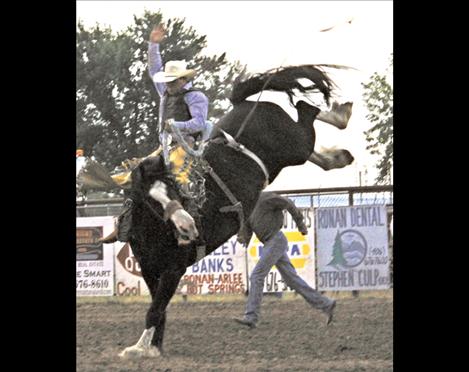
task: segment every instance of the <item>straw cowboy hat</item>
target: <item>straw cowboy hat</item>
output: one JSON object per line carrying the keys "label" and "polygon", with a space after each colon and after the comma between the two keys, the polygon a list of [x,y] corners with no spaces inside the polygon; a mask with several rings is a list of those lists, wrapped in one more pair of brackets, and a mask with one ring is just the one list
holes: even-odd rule
{"label": "straw cowboy hat", "polygon": [[166,63],[164,71],[160,71],[153,75],[153,81],[156,83],[162,83],[171,82],[179,78],[184,77],[191,79],[196,75],[196,71],[192,69],[187,69],[187,65],[186,61],[182,60],[180,61],[169,61]]}

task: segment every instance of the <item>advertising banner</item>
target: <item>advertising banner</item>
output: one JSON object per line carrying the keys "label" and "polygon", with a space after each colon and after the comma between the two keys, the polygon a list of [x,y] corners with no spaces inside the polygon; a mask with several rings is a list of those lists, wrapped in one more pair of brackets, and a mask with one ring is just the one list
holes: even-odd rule
{"label": "advertising banner", "polygon": [[77,218],[76,233],[76,292],[77,296],[112,296],[114,293],[114,248],[112,244],[103,244],[98,242],[98,239],[112,232],[114,225],[113,217],[84,217],[82,218]]}
{"label": "advertising banner", "polygon": [[133,254],[130,244],[121,242],[114,242],[116,279],[116,290],[115,292],[117,296],[134,296],[149,295],[149,290],[143,279],[140,266]]}
{"label": "advertising banner", "polygon": [[246,290],[246,256],[244,247],[238,243],[234,235],[224,244],[211,253],[188,268],[181,280],[180,286],[183,292],[190,295],[199,294],[243,294]]}
{"label": "advertising banner", "polygon": [[[314,235],[313,212],[312,208],[298,208],[303,214],[305,219],[305,223],[308,228],[308,235],[304,236],[297,230],[296,223],[288,212],[284,211],[284,225],[282,230],[288,241],[288,249],[287,253],[292,264],[301,278],[312,287],[315,288],[315,270],[314,253],[313,249],[314,245]],[[285,283],[275,265],[266,277],[264,284],[264,292],[267,293],[287,291],[293,291]],[[254,234],[248,246],[248,272],[251,273],[259,259],[263,249],[263,245]]]}
{"label": "advertising banner", "polygon": [[387,212],[385,205],[363,205],[359,206],[325,208],[317,208],[315,216],[318,270],[318,289],[326,291],[347,290],[369,290],[386,289],[390,288],[389,270]]}

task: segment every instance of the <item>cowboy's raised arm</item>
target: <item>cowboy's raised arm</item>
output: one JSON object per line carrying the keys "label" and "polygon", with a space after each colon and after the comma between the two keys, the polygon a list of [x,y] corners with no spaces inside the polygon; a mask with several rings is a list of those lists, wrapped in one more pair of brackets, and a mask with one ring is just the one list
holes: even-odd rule
{"label": "cowboy's raised arm", "polygon": [[[150,78],[153,79],[154,74],[155,74],[163,69],[163,63],[160,52],[160,43],[163,39],[165,35],[166,31],[163,26],[160,24],[155,26],[150,34],[148,50],[148,65]],[[154,83],[155,87],[159,95],[163,96],[166,90],[166,83]]]}

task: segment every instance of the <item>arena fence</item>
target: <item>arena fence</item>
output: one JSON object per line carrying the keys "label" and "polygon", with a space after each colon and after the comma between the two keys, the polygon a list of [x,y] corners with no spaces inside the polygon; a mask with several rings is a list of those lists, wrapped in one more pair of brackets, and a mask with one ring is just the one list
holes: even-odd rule
{"label": "arena fence", "polygon": [[[352,206],[356,207],[363,206],[384,206],[387,213],[388,226],[389,280],[392,288],[392,266],[393,246],[392,233],[393,201],[393,185],[383,186],[346,187],[315,189],[289,190],[278,190],[277,193],[284,195],[294,201],[296,206],[304,210],[314,210],[329,207],[347,207]],[[118,216],[122,210],[123,198],[113,198],[111,199],[100,199],[77,201],[76,212],[76,217],[97,217]],[[125,246],[117,248],[114,266],[122,264],[126,266],[127,271],[134,271],[129,264],[137,265],[131,252],[127,252]],[[140,293],[141,282],[132,285],[124,284],[125,280],[120,281],[116,276],[116,288],[117,295],[135,294]],[[234,242],[228,241],[220,254],[207,259],[208,265],[221,261],[223,254],[227,254]],[[265,280],[272,286],[280,285],[275,275]],[[198,269],[198,275],[203,272],[204,266],[190,268],[195,274]],[[225,278],[233,285],[236,274],[233,278]],[[77,269],[84,263],[77,261]],[[354,289],[353,294],[358,295],[358,291]],[[188,291],[189,295],[198,293]],[[189,280],[191,275],[186,275]],[[249,256],[246,249],[246,257]],[[249,253],[253,255],[253,249]],[[248,280],[245,284],[249,286]]]}
{"label": "arena fence", "polygon": [[[294,200],[295,204],[299,207],[325,207],[380,204],[378,205],[386,205],[392,215],[393,195],[393,185],[386,185],[384,186],[341,187],[331,188],[290,190],[278,190],[277,193],[285,195]],[[110,199],[98,199],[77,201],[76,214],[77,217],[109,216],[115,216],[121,214],[122,208],[123,198],[114,198]]]}

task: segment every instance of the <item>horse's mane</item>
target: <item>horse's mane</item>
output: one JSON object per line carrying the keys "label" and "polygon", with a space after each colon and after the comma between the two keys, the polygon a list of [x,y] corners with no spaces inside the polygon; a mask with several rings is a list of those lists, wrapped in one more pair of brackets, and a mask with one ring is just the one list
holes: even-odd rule
{"label": "horse's mane", "polygon": [[[235,80],[230,100],[235,105],[240,103],[250,96],[263,90],[269,90],[282,91],[287,93],[291,101],[294,94],[293,90],[296,89],[302,93],[307,93],[317,91],[321,92],[328,105],[331,96],[331,92],[335,85],[334,83],[320,67],[328,65],[311,65],[290,66],[278,68],[270,70],[264,73],[249,76],[245,71]],[[297,79],[309,79],[313,84],[305,87]]]}

